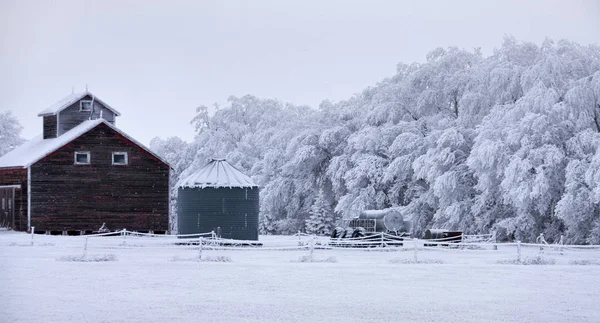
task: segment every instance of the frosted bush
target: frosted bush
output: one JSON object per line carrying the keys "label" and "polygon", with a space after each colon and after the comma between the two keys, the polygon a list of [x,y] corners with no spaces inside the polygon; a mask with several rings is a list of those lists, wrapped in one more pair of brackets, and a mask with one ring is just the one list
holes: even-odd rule
{"label": "frosted bush", "polygon": [[297,262],[302,263],[336,263],[337,261],[338,260],[334,257],[323,258],[319,258],[308,256],[303,256],[299,258]]}
{"label": "frosted bush", "polygon": [[556,261],[554,260],[556,259],[541,257],[543,256],[537,256],[535,257],[528,257],[520,261],[515,259],[516,260],[502,260],[498,262],[499,264],[518,265],[554,265]]}
{"label": "frosted bush", "polygon": [[171,261],[183,261],[204,262],[232,262],[231,258],[226,256],[205,256],[200,259],[196,257],[190,258],[183,258],[176,256],[171,259]]}
{"label": "frosted bush", "polygon": [[109,262],[116,261],[117,259],[116,255],[112,254],[99,254],[97,255],[77,255],[65,256],[58,258],[59,261],[74,262]]}
{"label": "frosted bush", "polygon": [[421,259],[417,260],[411,259],[407,259],[397,258],[399,259],[394,259],[390,260],[390,263],[395,264],[441,264],[445,263],[441,260],[437,259]]}
{"label": "frosted bush", "polygon": [[600,265],[600,261],[597,260],[593,260],[584,259],[580,260],[572,260],[568,263],[571,265]]}
{"label": "frosted bush", "polygon": [[13,242],[8,245],[8,246],[15,247],[21,247],[44,246],[55,246],[55,244],[53,243],[46,243],[36,244],[32,245],[31,243],[19,244],[15,242]]}

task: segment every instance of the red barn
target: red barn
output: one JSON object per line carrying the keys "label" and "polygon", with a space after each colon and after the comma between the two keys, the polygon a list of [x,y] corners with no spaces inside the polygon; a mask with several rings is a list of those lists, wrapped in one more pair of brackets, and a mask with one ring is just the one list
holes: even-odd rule
{"label": "red barn", "polygon": [[169,196],[169,177],[170,167],[167,162],[116,127],[116,118],[121,114],[87,91],[69,96],[38,114],[43,118],[43,134],[17,148],[0,158],[0,225],[20,231],[28,231],[34,226],[36,232],[75,233],[97,231],[104,224],[110,230],[126,229],[140,231],[166,232],[168,228]]}

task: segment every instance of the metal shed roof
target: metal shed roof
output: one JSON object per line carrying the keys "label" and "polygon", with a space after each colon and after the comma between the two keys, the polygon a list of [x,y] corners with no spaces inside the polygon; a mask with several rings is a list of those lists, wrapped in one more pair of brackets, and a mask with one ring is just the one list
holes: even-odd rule
{"label": "metal shed roof", "polygon": [[195,173],[181,180],[178,184],[179,187],[200,188],[205,188],[209,187],[214,188],[219,188],[223,187],[227,188],[242,187],[250,188],[251,187],[258,187],[252,179],[233,166],[224,159],[213,159]]}

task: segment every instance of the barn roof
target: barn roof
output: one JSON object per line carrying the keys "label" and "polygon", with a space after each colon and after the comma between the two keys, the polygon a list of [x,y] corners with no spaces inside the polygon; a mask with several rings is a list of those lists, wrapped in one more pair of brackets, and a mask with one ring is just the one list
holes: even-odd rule
{"label": "barn roof", "polygon": [[122,115],[118,111],[114,109],[94,95],[88,91],[83,92],[70,94],[39,113],[38,116],[43,116],[54,115],[65,109],[70,106],[74,103],[89,95],[94,98],[94,100],[102,104],[103,106],[112,111],[118,116]]}
{"label": "barn roof", "polygon": [[237,187],[244,188],[248,188],[257,187],[257,186],[252,179],[233,166],[224,159],[212,159],[212,160],[195,173],[181,180],[178,184],[179,187],[202,188],[222,188],[220,187],[231,188]]}
{"label": "barn roof", "polygon": [[26,168],[40,160],[84,134],[101,124],[105,124],[141,148],[145,150],[164,163],[169,165],[169,163],[154,153],[149,149],[125,133],[106,121],[105,119],[98,119],[85,121],[57,138],[45,139],[40,135],[18,147],[0,158],[0,168],[12,168],[21,167]]}

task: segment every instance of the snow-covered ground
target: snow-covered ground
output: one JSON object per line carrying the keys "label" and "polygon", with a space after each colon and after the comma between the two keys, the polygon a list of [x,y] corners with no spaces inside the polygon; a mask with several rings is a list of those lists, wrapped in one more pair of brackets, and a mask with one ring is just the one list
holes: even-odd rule
{"label": "snow-covered ground", "polygon": [[[516,246],[501,246],[496,251],[492,247],[465,249],[431,248],[418,250],[417,258],[425,263],[402,263],[414,260],[414,250],[409,247],[390,249],[315,250],[315,259],[335,258],[335,262],[306,263],[297,261],[308,254],[308,250],[284,250],[298,245],[299,237],[261,237],[263,249],[227,250],[202,250],[202,258],[222,256],[231,258],[231,262],[197,262],[198,246],[175,246],[166,238],[109,237],[88,239],[87,258],[106,256],[117,260],[105,262],[83,262],[65,261],[66,257],[82,255],[86,238],[36,235],[32,247],[30,235],[0,230],[0,322],[462,322],[600,322],[600,250],[543,250],[542,259],[556,264],[546,265],[517,265],[500,263],[517,259]],[[539,247],[523,247],[522,259],[540,256]]]}

